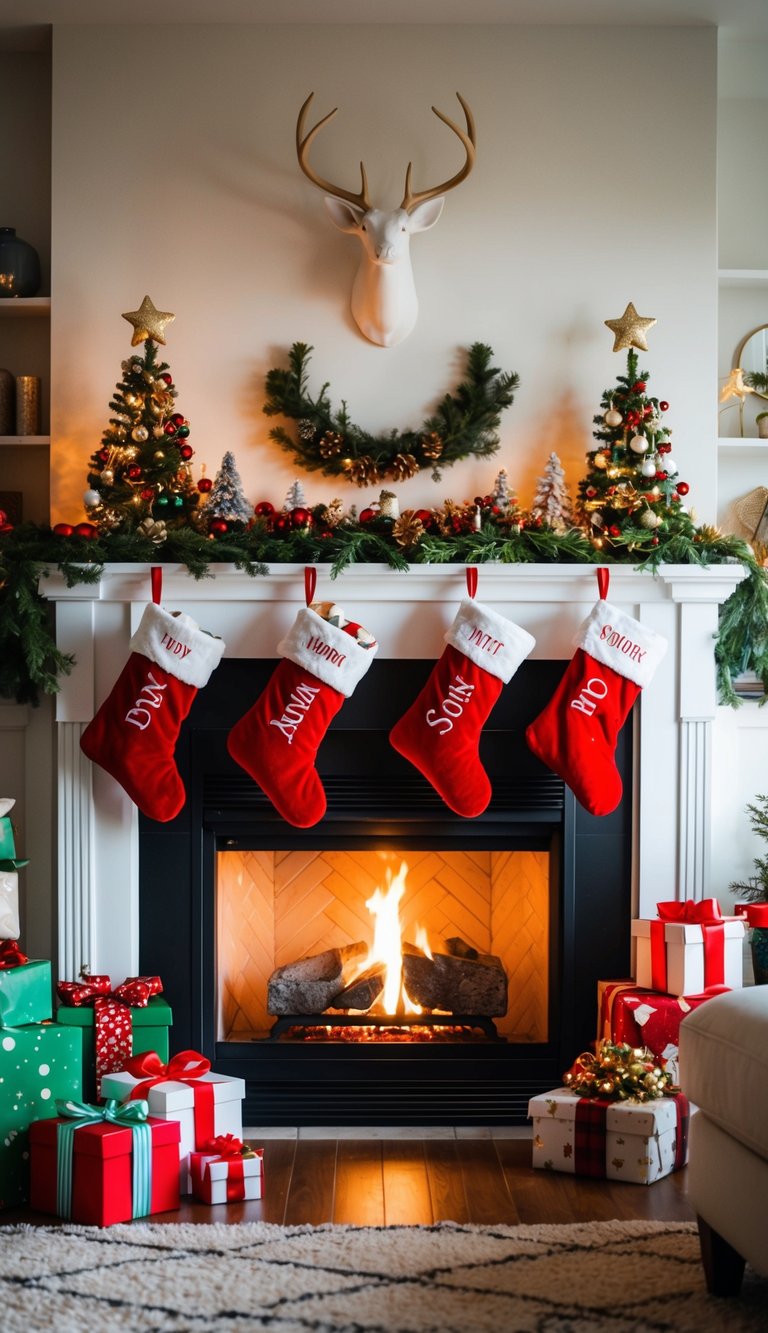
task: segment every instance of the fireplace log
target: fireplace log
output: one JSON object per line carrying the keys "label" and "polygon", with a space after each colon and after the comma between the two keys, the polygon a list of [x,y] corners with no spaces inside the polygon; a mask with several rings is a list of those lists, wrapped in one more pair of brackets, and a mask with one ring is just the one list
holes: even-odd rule
{"label": "fireplace log", "polygon": [[381,963],[376,963],[369,968],[353,981],[339,994],[333,999],[331,1007],[335,1009],[367,1011],[373,1004],[384,988],[385,966]]}
{"label": "fireplace log", "polygon": [[292,962],[276,969],[268,980],[267,1011],[274,1016],[298,1014],[318,1014],[333,1004],[334,1000],[345,988],[354,974],[357,961],[368,952],[366,943],[360,942],[355,944],[327,950],[317,955]]}
{"label": "fireplace log", "polygon": [[466,1015],[483,1015],[489,1017],[503,1017],[507,1011],[507,978],[499,957],[479,954],[475,958],[457,957],[452,954],[435,952],[432,960],[413,945],[403,944],[403,981],[408,995],[412,1001],[425,1007]]}

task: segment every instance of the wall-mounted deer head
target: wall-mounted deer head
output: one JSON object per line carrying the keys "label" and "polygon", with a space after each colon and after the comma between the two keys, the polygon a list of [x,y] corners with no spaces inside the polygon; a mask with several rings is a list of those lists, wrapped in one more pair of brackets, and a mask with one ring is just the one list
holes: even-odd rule
{"label": "wall-mounted deer head", "polygon": [[337,107],[305,133],[305,121],[313,96],[311,92],[300,110],[296,131],[297,156],[302,171],[313,183],[326,192],[325,204],[335,225],[343,231],[356,235],[362,243],[362,256],[354,281],[351,299],[352,315],[361,331],[370,341],[385,347],[395,346],[409,334],[416,322],[418,306],[409,252],[411,233],[430,229],[440,217],[447,191],[457,186],[469,175],[475,160],[475,128],[471,110],[462,96],[457,93],[466,121],[466,131],[433,106],[433,113],[456,134],[465,149],[465,161],[461,169],[446,182],[415,193],[411,188],[411,162],[407,167],[403,200],[399,207],[391,210],[373,208],[370,203],[365,166],[360,162],[361,190],[356,193],[345,190],[318,176],[308,163],[308,153],[314,138],[336,113]]}

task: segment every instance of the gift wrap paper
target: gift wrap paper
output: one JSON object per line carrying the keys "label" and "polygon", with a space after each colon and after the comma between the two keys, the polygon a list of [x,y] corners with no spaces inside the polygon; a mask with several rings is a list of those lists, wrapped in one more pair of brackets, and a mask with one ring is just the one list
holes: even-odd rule
{"label": "gift wrap paper", "polygon": [[[213,1086],[213,1127],[206,1135],[206,1139],[228,1134],[242,1140],[242,1102],[245,1095],[244,1080],[210,1072],[188,1084],[170,1079],[156,1084],[148,1089],[145,1095],[151,1116],[178,1121],[181,1128],[180,1154],[180,1189],[182,1194],[192,1193],[189,1154],[200,1146],[195,1139],[194,1083],[207,1083]],[[102,1080],[102,1096],[124,1102],[142,1081],[126,1072],[105,1075]]]}
{"label": "gift wrap paper", "polygon": [[679,1030],[683,1018],[711,998],[707,995],[676,996],[640,989],[633,981],[626,980],[598,981],[598,1040],[606,1039],[616,1044],[625,1043],[634,1047],[645,1047],[665,1062],[665,1067],[675,1082],[679,1082]]}
{"label": "gift wrap paper", "polygon": [[46,960],[30,960],[25,964],[10,968],[0,968],[0,1030],[47,1022],[52,1016],[52,993],[51,964]]}
{"label": "gift wrap paper", "polygon": [[[150,996],[146,1007],[131,1007],[130,1012],[132,1023],[132,1055],[155,1050],[165,1063],[169,1057],[169,1028],[172,1023],[172,1011],[163,996]],[[56,1012],[56,1022],[81,1027],[83,1036],[84,1093],[86,1100],[96,1100],[96,1077],[94,1011],[92,1005],[70,1006],[61,1005]]]}
{"label": "gift wrap paper", "polygon": [[663,1098],[644,1103],[622,1102],[602,1103],[605,1134],[604,1162],[581,1162],[576,1120],[578,1103],[584,1100],[563,1087],[532,1099],[527,1112],[533,1120],[533,1167],[574,1174],[599,1176],[611,1180],[650,1184],[684,1165],[687,1158],[687,1104],[683,1098],[686,1122],[683,1128],[685,1140],[678,1154],[678,1110],[676,1097]]}
{"label": "gift wrap paper", "polygon": [[0,1032],[0,1209],[17,1206],[27,1201],[29,1196],[29,1155],[28,1130],[32,1121],[56,1117],[56,1099],[80,1099],[82,1091],[82,1040],[80,1028],[66,1029],[54,1024],[38,1024]]}

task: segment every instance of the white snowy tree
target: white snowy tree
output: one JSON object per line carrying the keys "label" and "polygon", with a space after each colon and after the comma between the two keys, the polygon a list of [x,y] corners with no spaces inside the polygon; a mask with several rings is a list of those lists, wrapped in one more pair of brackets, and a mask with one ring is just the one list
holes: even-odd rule
{"label": "white snowy tree", "polygon": [[228,450],[224,455],[219,469],[205,505],[207,517],[222,519],[228,522],[247,523],[253,516],[253,508],[245,498],[242,482],[238,471],[233,453]]}
{"label": "white snowy tree", "polygon": [[283,506],[283,510],[289,512],[296,508],[307,508],[307,501],[301,481],[296,479],[289,488]]}
{"label": "white snowy tree", "polygon": [[572,504],[567,489],[564,470],[556,453],[551,452],[543,474],[538,481],[532,507],[533,517],[539,517],[553,530],[562,532],[572,524]]}

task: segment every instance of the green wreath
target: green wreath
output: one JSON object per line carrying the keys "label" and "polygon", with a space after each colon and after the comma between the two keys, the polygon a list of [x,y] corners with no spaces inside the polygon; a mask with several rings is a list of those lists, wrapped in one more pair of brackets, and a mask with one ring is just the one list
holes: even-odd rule
{"label": "green wreath", "polygon": [[281,426],[274,427],[269,435],[305,469],[343,478],[360,486],[371,486],[384,479],[403,481],[429,468],[434,481],[440,479],[442,469],[471,456],[481,458],[492,456],[499,449],[498,429],[502,410],[512,405],[520,377],[515,373],[504,373],[491,365],[492,349],[483,343],[473,343],[469,350],[466,377],[452,394],[446,394],[420,428],[374,436],[350,421],[344,399],[338,412],[334,412],[327,394],[329,383],[323,384],[316,400],[309,395],[307,367],[313,347],[295,342],[289,352],[290,369],[271,369],[266,376],[267,401],[262,409],[267,416],[280,415],[298,422],[297,440]]}

